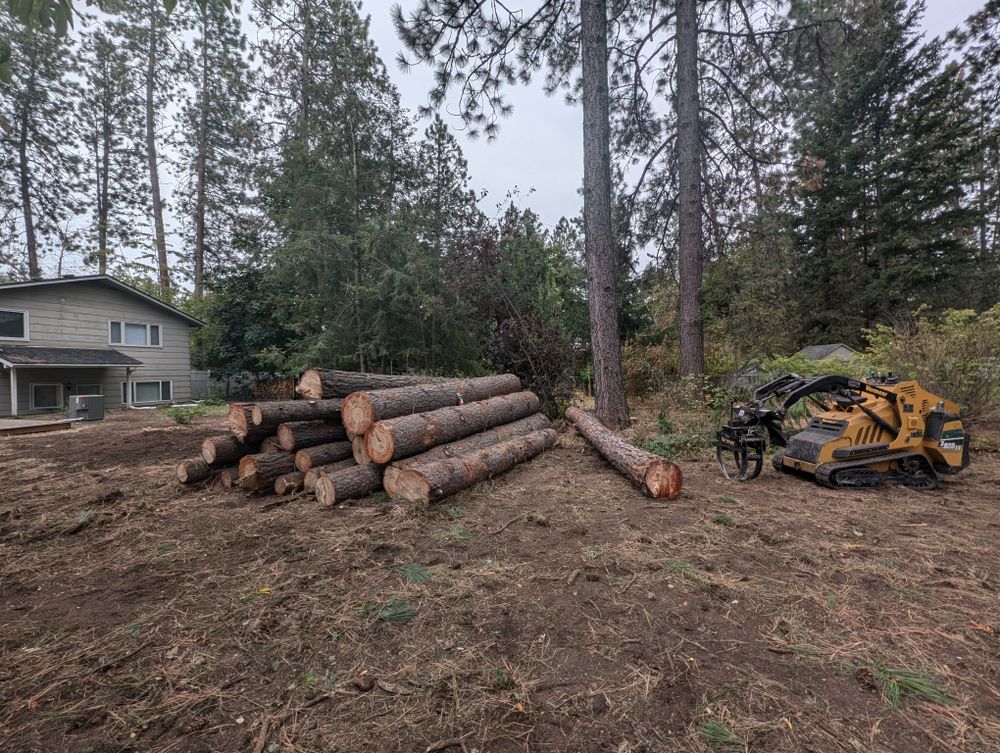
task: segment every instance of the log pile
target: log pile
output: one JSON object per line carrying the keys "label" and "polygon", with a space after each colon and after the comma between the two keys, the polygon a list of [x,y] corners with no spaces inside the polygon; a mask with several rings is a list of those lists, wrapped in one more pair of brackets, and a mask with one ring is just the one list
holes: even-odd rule
{"label": "log pile", "polygon": [[378,375],[310,368],[301,378],[297,390],[302,399],[231,405],[227,416],[230,434],[204,439],[200,455],[177,464],[176,476],[184,484],[217,481],[224,487],[238,486],[246,492],[285,495],[301,492],[314,494],[319,502],[331,505],[384,490],[391,498],[420,503],[432,502],[504,472],[553,446],[557,437],[533,393],[522,390],[518,377],[507,374],[468,379]]}

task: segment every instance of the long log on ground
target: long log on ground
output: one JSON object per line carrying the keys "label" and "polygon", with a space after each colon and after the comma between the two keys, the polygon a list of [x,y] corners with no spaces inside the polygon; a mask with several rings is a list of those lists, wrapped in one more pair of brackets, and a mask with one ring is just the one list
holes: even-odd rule
{"label": "long log on ground", "polygon": [[352,454],[357,465],[366,465],[372,462],[368,456],[365,446],[365,438],[363,434],[359,436],[356,436],[351,440],[352,444]]}
{"label": "long log on ground", "polygon": [[337,504],[349,499],[363,497],[382,489],[382,480],[383,467],[376,465],[371,464],[362,466],[355,465],[354,467],[326,474],[321,474],[316,483],[315,492],[318,501],[323,504]]}
{"label": "long log on ground", "polygon": [[234,437],[239,441],[247,444],[258,443],[273,432],[265,427],[255,427],[252,423],[253,404],[245,404],[235,403],[230,405],[228,416],[228,425]]}
{"label": "long log on ground", "polygon": [[280,476],[294,471],[294,456],[290,453],[273,453],[269,454],[258,454],[245,456],[240,460],[239,469],[239,486],[248,491],[260,491],[272,487],[275,480]]}
{"label": "long log on ground", "polygon": [[199,455],[198,457],[183,460],[178,463],[176,467],[176,474],[179,482],[183,484],[189,484],[207,479],[212,474],[213,468]]}
{"label": "long log on ground", "polygon": [[636,447],[626,441],[603,425],[593,416],[571,405],[566,411],[566,417],[608,462],[651,497],[659,499],[674,499],[680,494],[682,486],[682,472],[677,465],[654,454]]}
{"label": "long log on ground", "polygon": [[253,444],[246,444],[237,440],[232,434],[205,438],[202,443],[201,454],[206,463],[211,464],[232,463],[238,461],[243,456],[257,452],[257,446]]}
{"label": "long log on ground", "polygon": [[356,465],[352,457],[344,460],[322,466],[313,467],[304,474],[303,489],[307,492],[315,492],[316,485],[318,481],[322,476],[331,474],[344,469],[355,467]]}
{"label": "long log on ground", "polygon": [[460,456],[415,465],[399,472],[395,482],[396,497],[412,502],[425,503],[437,501],[468,487],[501,474],[533,458],[554,445],[558,436],[554,429],[549,428],[512,438]]}
{"label": "long log on ground", "polygon": [[306,399],[315,400],[345,397],[353,392],[403,387],[443,380],[439,377],[404,375],[388,375],[321,369],[314,368],[306,371],[300,379],[296,391]]}
{"label": "long log on ground", "polygon": [[311,421],[283,423],[277,427],[277,444],[284,452],[290,452],[307,447],[346,440],[346,433],[343,426],[339,424]]}
{"label": "long log on ground", "polygon": [[386,467],[383,479],[383,485],[386,492],[393,497],[398,496],[395,490],[396,480],[400,472],[415,466],[462,455],[485,448],[514,437],[549,428],[551,424],[548,418],[540,412],[512,423],[501,425],[457,441],[437,446],[423,453],[396,461]]}
{"label": "long log on ground", "polygon": [[304,480],[304,473],[296,471],[281,475],[274,481],[274,490],[277,495],[284,496],[295,492],[303,488]]}
{"label": "long log on ground", "polygon": [[311,468],[326,465],[352,456],[352,443],[348,441],[342,441],[321,444],[298,450],[295,456],[295,468],[302,473],[308,472]]}
{"label": "long log on ground", "polygon": [[254,426],[268,427],[272,429],[285,422],[298,421],[313,421],[317,420],[340,421],[342,399],[330,399],[328,400],[287,400],[258,403],[253,406],[251,419]]}
{"label": "long log on ground", "polygon": [[538,412],[540,399],[530,390],[432,411],[427,413],[404,416],[377,422],[365,436],[366,452],[373,463],[383,464],[422,452],[432,447],[478,433],[502,424],[506,424]]}
{"label": "long log on ground", "polygon": [[343,400],[342,419],[346,430],[356,436],[361,436],[368,432],[376,421],[417,413],[422,413],[446,407],[488,399],[496,396],[514,393],[522,390],[520,379],[512,374],[501,374],[486,377],[430,383],[384,390],[356,392],[349,395]]}

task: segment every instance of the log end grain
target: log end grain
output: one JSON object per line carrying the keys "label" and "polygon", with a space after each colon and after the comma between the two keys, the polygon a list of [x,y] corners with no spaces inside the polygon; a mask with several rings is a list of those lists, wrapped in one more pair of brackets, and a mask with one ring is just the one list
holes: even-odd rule
{"label": "log end grain", "polygon": [[669,460],[651,462],[644,475],[644,484],[649,495],[656,499],[674,500],[681,494],[683,480],[681,469]]}
{"label": "log end grain", "polygon": [[176,473],[179,483],[186,484],[192,483],[206,479],[211,474],[211,469],[208,463],[206,463],[202,457],[198,457],[181,461],[176,467]]}
{"label": "log end grain", "polygon": [[251,421],[253,425],[257,426],[261,426],[264,422],[263,413],[260,404],[254,404],[251,413]]}
{"label": "log end grain", "polygon": [[395,433],[392,424],[385,422],[376,422],[365,436],[364,441],[366,455],[372,463],[383,464],[387,463],[393,459]]}
{"label": "log end grain", "polygon": [[356,437],[362,437],[371,427],[375,423],[374,408],[366,392],[356,392],[349,395],[344,399],[341,409],[342,422],[349,435]]}
{"label": "log end grain", "polygon": [[282,496],[293,493],[303,488],[305,474],[297,471],[284,474],[276,479],[274,485],[274,490],[277,495]]}
{"label": "log end grain", "polygon": [[233,435],[241,442],[245,440],[249,433],[252,410],[251,406],[235,403],[230,405],[227,419],[229,427]]}
{"label": "log end grain", "polygon": [[372,462],[367,453],[365,438],[363,435],[354,437],[351,441],[353,457],[357,465],[366,465]]}
{"label": "log end grain", "polygon": [[428,504],[431,500],[432,494],[431,484],[420,474],[412,470],[398,470],[393,481],[394,492],[389,494],[394,498],[401,498],[412,503]]}
{"label": "log end grain", "polygon": [[296,392],[306,399],[315,400],[323,399],[323,385],[321,375],[319,369],[308,369],[302,376],[296,389]]}
{"label": "log end grain", "polygon": [[318,503],[325,504],[331,505],[335,503],[336,497],[336,491],[334,482],[326,475],[320,474],[316,481],[315,488],[315,493]]}

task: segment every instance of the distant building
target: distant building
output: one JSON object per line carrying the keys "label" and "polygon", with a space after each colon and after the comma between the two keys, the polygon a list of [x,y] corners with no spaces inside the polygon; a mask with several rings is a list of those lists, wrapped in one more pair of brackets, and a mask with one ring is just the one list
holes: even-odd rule
{"label": "distant building", "polygon": [[103,394],[107,406],[155,405],[190,399],[192,395],[189,343],[190,330],[203,324],[197,319],[129,285],[108,276],[96,275],[0,284],[0,417],[60,410],[67,404],[69,395]]}
{"label": "distant building", "polygon": [[798,351],[795,355],[802,356],[811,361],[823,361],[838,358],[846,360],[850,360],[858,354],[856,350],[842,343],[810,345]]}

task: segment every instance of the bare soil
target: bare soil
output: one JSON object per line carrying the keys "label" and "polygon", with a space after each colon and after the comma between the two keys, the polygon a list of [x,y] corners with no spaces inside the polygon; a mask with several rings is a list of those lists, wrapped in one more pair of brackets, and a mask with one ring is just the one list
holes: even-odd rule
{"label": "bare soil", "polygon": [[[676,502],[657,502],[644,497],[565,427],[557,447],[524,466],[430,508],[395,505],[379,496],[327,509],[308,496],[247,498],[237,490],[178,487],[172,465],[195,452],[202,437],[223,431],[223,417],[205,417],[179,427],[160,413],[122,415],[63,433],[0,440],[0,751],[253,751],[481,751],[710,751],[1000,751],[1000,457],[977,452],[969,469],[931,493],[909,490],[833,491],[770,471],[748,484],[726,482],[707,455],[679,459],[686,489]],[[892,707],[893,680],[902,681],[897,709]]]}

